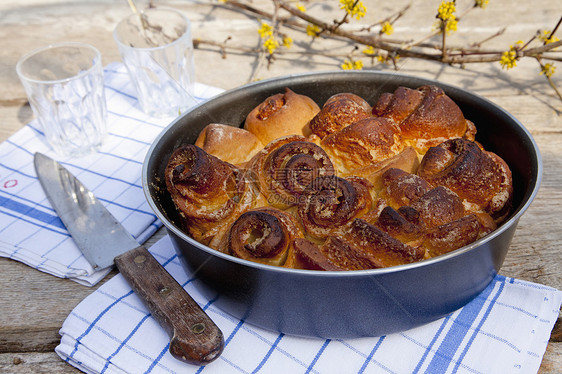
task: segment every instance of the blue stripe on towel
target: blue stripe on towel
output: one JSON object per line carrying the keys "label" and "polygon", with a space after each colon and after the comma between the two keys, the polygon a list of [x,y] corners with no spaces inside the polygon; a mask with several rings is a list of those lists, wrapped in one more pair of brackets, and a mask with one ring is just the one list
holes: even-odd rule
{"label": "blue stripe on towel", "polygon": [[505,285],[505,278],[498,282],[499,284],[499,289],[490,302],[486,310],[484,315],[480,321],[478,325],[474,330],[468,342],[465,346],[458,360],[455,364],[453,371],[453,374],[457,372],[462,361],[466,355],[470,348],[474,340],[480,331],[483,325],[490,313],[492,309],[503,290]]}
{"label": "blue stripe on towel", "polygon": [[0,196],[0,206],[6,209],[16,212],[33,219],[50,225],[60,229],[66,230],[66,228],[58,216],[49,214],[43,211],[37,209],[28,205],[24,204],[2,196]]}
{"label": "blue stripe on towel", "polygon": [[480,295],[465,306],[454,320],[463,323],[453,323],[440,345],[428,367],[425,372],[432,373],[444,373],[450,364],[464,338],[484,306],[487,298],[493,290],[493,286],[496,282],[492,282]]}

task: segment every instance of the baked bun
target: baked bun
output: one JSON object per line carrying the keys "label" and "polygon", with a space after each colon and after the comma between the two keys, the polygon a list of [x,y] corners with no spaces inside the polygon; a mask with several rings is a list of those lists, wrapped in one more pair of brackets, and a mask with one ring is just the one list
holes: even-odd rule
{"label": "baked bun", "polygon": [[320,110],[319,106],[310,98],[306,96],[297,94],[287,88],[284,94],[276,94],[269,97],[263,102],[251,111],[246,118],[243,128],[252,133],[265,145],[278,138],[290,135],[304,135],[304,128],[308,123]]}
{"label": "baked bun", "polygon": [[419,153],[424,154],[430,147],[435,146],[448,139],[457,138],[466,138],[473,141],[476,129],[473,123],[465,119],[462,112],[455,102],[447,96],[441,88],[431,85],[426,85],[415,89],[400,87],[395,90],[393,94],[387,93],[382,95],[374,106],[372,112],[374,116],[389,118],[396,122],[405,141],[416,148]]}
{"label": "baked bun", "polygon": [[208,153],[234,165],[241,165],[247,162],[257,153],[261,150],[264,146],[256,136],[247,130],[223,124],[209,124],[201,131],[195,143],[195,145],[206,151]]}
{"label": "baked bun", "polygon": [[356,219],[352,223],[347,233],[341,237],[330,237],[320,245],[303,239],[298,239],[295,244],[296,264],[301,268],[315,270],[360,270],[380,268],[410,263],[422,260],[425,253],[423,249],[409,246],[394,238],[383,231],[361,219]]}
{"label": "baked bun", "polygon": [[385,199],[388,205],[395,209],[397,209],[403,206],[408,206],[431,190],[431,185],[426,181],[420,177],[412,173],[396,168],[390,168],[382,174],[382,182],[384,186],[381,192],[381,196]]}
{"label": "baked bun", "polygon": [[293,243],[295,239],[303,237],[303,231],[298,221],[291,215],[283,211],[270,207],[263,207],[247,211],[239,216],[230,228],[220,247],[221,251],[246,260],[277,266],[294,267],[294,258]]}
{"label": "baked bun", "polygon": [[357,177],[343,178],[332,175],[316,178],[305,191],[302,202],[298,208],[298,214],[307,234],[312,237],[322,239],[345,232],[354,219],[362,217],[368,214],[373,206],[373,202],[368,187],[368,182]]}
{"label": "baked bun", "polygon": [[511,206],[513,190],[511,171],[503,159],[493,153],[482,150],[477,143],[463,139],[453,139],[444,142],[438,146],[430,148],[422,160],[417,174],[431,184],[444,186],[455,192],[465,203],[468,210],[474,212],[485,212],[491,215],[497,222],[501,222],[507,215]]}
{"label": "baked bun", "polygon": [[326,151],[340,172],[349,172],[355,169],[371,165],[390,158],[398,154],[404,149],[404,145],[391,120],[384,118],[369,117],[358,121],[332,134],[327,136],[321,141],[321,145]]}
{"label": "baked bun", "polygon": [[184,225],[184,229],[195,239],[206,244],[210,242],[219,231],[221,227],[231,222],[247,210],[265,203],[253,189],[251,184],[242,170],[209,154],[195,145],[184,145],[176,150],[169,159],[165,172],[165,182],[173,201],[178,209]]}
{"label": "baked bun", "polygon": [[386,171],[393,168],[402,170],[410,174],[414,173],[417,171],[419,164],[419,156],[413,147],[407,145],[401,152],[394,156],[361,168],[355,169],[348,173],[343,173],[344,176],[355,175],[363,178],[369,181],[373,187],[374,190],[379,191],[383,188],[383,176]]}
{"label": "baked bun", "polygon": [[346,127],[362,119],[371,117],[372,108],[365,100],[354,94],[346,93],[332,95],[324,104],[319,113],[314,116],[308,125],[310,131],[321,139]]}
{"label": "baked bun", "polygon": [[256,182],[261,193],[267,200],[270,205],[281,209],[285,209],[298,204],[310,183],[318,177],[331,175],[335,174],[331,160],[323,149],[314,143],[308,141],[302,136],[295,135],[280,138],[271,142],[252,159],[248,166]]}

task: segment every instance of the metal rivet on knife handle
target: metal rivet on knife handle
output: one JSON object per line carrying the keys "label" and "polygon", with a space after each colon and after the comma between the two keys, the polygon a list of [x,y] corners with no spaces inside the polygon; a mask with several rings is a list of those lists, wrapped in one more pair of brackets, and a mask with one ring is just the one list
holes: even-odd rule
{"label": "metal rivet on knife handle", "polygon": [[[169,352],[177,359],[190,363],[199,365],[208,363],[219,357],[224,347],[224,340],[222,332],[200,307],[174,279],[150,254],[145,248],[141,246],[115,258],[115,263],[121,273],[127,280],[136,293],[143,301],[153,316],[167,332],[171,338]],[[143,256],[145,260],[140,263],[135,260]]]}

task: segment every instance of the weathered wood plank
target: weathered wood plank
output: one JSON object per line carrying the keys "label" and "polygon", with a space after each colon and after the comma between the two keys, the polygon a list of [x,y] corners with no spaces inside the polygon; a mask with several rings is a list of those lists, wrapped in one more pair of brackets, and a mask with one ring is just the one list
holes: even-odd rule
{"label": "weathered wood plank", "polygon": [[0,353],[0,372],[14,374],[27,374],[31,373],[38,374],[51,374],[55,373],[60,374],[75,374],[81,372],[65,362],[54,352],[49,352],[47,353]]}

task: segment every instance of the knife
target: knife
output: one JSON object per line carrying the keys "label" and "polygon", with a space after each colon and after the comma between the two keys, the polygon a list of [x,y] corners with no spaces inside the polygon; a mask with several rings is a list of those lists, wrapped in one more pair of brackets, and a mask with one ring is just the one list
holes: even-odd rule
{"label": "knife", "polygon": [[199,306],[175,280],[144,247],[139,244],[83,184],[58,162],[41,153],[35,153],[34,160],[35,169],[40,182],[50,202],[83,254],[96,270],[115,265],[161,326],[170,336],[169,350],[173,357],[182,361],[193,364],[204,365],[219,357],[224,347],[224,339],[221,331]]}

